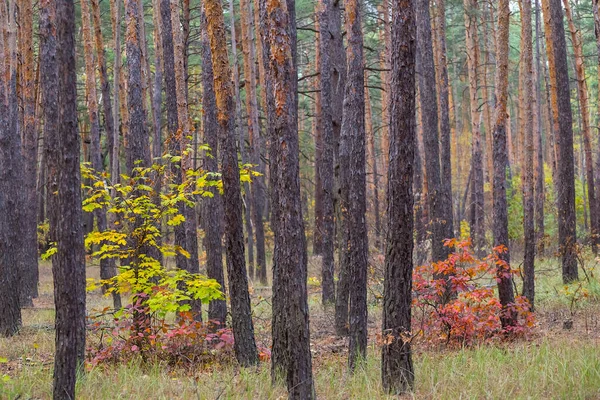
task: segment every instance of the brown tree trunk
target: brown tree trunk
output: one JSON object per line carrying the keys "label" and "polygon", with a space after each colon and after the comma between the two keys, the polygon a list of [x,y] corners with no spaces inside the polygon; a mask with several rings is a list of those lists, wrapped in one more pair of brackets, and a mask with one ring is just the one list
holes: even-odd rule
{"label": "brown tree trunk", "polygon": [[352,371],[360,361],[366,357],[367,335],[367,279],[368,257],[368,238],[366,224],[366,198],[365,125],[364,111],[365,107],[364,88],[363,42],[360,0],[347,0],[345,4],[346,15],[347,51],[347,73],[340,144],[340,177],[342,218],[341,222],[342,232],[342,251],[344,255],[341,259],[340,268],[346,270],[350,277],[349,316],[350,337],[349,352],[349,366]]}
{"label": "brown tree trunk", "polygon": [[207,0],[204,4],[207,21],[207,31],[210,41],[217,111],[217,116],[223,190],[225,221],[225,232],[228,278],[236,357],[243,366],[255,365],[258,361],[258,356],[254,336],[254,332],[248,288],[248,280],[245,263],[242,212],[242,203],[239,170],[235,142],[234,107],[233,90],[231,82],[231,71],[227,54],[225,25],[222,6],[219,0]]}
{"label": "brown tree trunk", "polygon": [[21,127],[22,149],[24,203],[22,207],[23,241],[24,246],[23,253],[23,270],[21,274],[21,284],[20,288],[21,306],[33,306],[32,298],[38,297],[38,286],[39,278],[37,244],[37,225],[36,206],[37,202],[36,181],[38,156],[37,152],[38,144],[35,118],[36,100],[34,87],[35,83],[34,74],[33,23],[33,13],[31,0],[19,0],[19,18],[21,62],[21,78],[20,85],[23,108],[23,122]]}
{"label": "brown tree trunk", "polygon": [[404,339],[411,331],[412,276],[413,264],[413,194],[412,190],[413,170],[412,163],[405,161],[414,159],[415,137],[415,67],[416,35],[415,6],[412,0],[396,0],[392,6],[391,42],[395,44],[391,49],[390,100],[391,115],[388,184],[388,224],[386,246],[383,316],[383,336],[386,340],[382,350],[382,379],[384,390],[391,394],[399,394],[411,391],[414,385],[414,376],[410,340]]}
{"label": "brown tree trunk", "polygon": [[534,190],[535,196],[535,208],[534,212],[536,221],[537,238],[536,236],[538,255],[544,255],[544,239],[545,235],[544,216],[545,190],[544,153],[542,131],[542,101],[541,96],[540,41],[540,17],[539,0],[535,0],[535,60],[534,79],[535,101],[534,129],[535,131],[535,155],[536,159],[535,166],[535,186]]}
{"label": "brown tree trunk", "polygon": [[121,0],[112,0],[110,4],[113,33],[114,68],[113,80],[114,90],[113,117],[113,131],[107,134],[112,137],[109,141],[112,145],[110,152],[110,174],[114,184],[118,182],[119,172],[119,157],[120,139],[119,135],[120,129],[120,124],[119,120],[120,112],[120,101],[121,97],[120,90],[121,64],[121,41],[120,36],[121,30],[120,26],[121,16]]}
{"label": "brown tree trunk", "polygon": [[480,114],[478,100],[478,88],[479,48],[477,29],[477,18],[478,8],[476,0],[464,0],[467,50],[467,60],[470,98],[472,145],[471,170],[473,175],[471,186],[471,207],[470,216],[471,234],[476,251],[481,254],[485,244],[485,231],[484,222],[483,171],[482,150],[480,126]]}
{"label": "brown tree trunk", "polygon": [[265,45],[263,55],[266,75],[268,130],[270,137],[270,169],[272,216],[274,236],[274,264],[273,268],[272,375],[275,382],[285,374],[290,399],[314,399],[315,395],[312,374],[312,364],[307,296],[307,256],[300,194],[297,88],[296,57],[295,1],[281,2],[274,0],[262,0],[260,4],[262,41]]}
{"label": "brown tree trunk", "polygon": [[365,126],[367,142],[367,149],[368,157],[370,160],[370,173],[372,176],[371,192],[374,218],[375,241],[374,245],[377,250],[381,249],[381,222],[379,198],[379,182],[377,156],[376,152],[374,128],[373,123],[372,108],[370,92],[368,86],[368,75],[366,69],[364,73],[365,87]]}
{"label": "brown tree trunk", "polygon": [[574,24],[570,6],[568,0],[563,0],[566,15],[571,36],[575,59],[575,69],[577,81],[578,96],[581,112],[581,119],[587,183],[587,191],[590,217],[591,237],[592,249],[596,254],[599,241],[599,223],[597,207],[598,207],[595,194],[594,169],[592,153],[591,136],[591,127],[589,113],[589,100],[583,51],[583,45],[581,33]]}
{"label": "brown tree trunk", "polygon": [[493,211],[494,221],[493,225],[494,241],[494,246],[506,246],[506,251],[499,254],[500,259],[506,264],[497,264],[498,293],[503,312],[500,318],[504,329],[515,324],[514,316],[507,308],[514,302],[514,298],[512,277],[509,273],[510,263],[508,228],[508,212],[506,194],[506,175],[507,157],[506,134],[508,88],[508,62],[509,40],[509,25],[510,17],[509,0],[499,0],[498,9],[498,19],[496,44],[497,48],[496,53],[497,64],[496,77],[496,105],[495,112],[493,154],[494,173],[493,192]]}
{"label": "brown tree trunk", "polygon": [[547,47],[550,75],[550,83],[552,111],[556,135],[557,177],[557,199],[560,252],[562,256],[562,272],[564,284],[578,279],[578,269],[576,253],[576,227],[573,146],[572,113],[570,101],[570,97],[567,56],[562,7],[560,0],[543,0]]}
{"label": "brown tree trunk", "polygon": [[23,248],[22,237],[18,229],[19,205],[21,198],[19,191],[19,174],[21,170],[21,152],[19,136],[17,129],[17,115],[16,70],[12,61],[12,56],[9,43],[14,39],[15,32],[10,29],[10,23],[5,1],[0,6],[0,23],[2,27],[0,31],[0,209],[5,210],[12,210],[12,212],[3,211],[0,216],[0,283],[0,288],[2,292],[0,303],[0,336],[5,337],[15,335],[22,326],[20,303],[20,295],[19,291],[20,283],[20,255],[18,249]]}
{"label": "brown tree trunk", "polygon": [[[84,245],[82,227],[80,164],[80,139],[77,127],[77,83],[75,49],[75,7],[72,1],[59,0],[55,4],[43,2],[41,23],[42,37],[42,84],[45,119],[49,171],[53,174],[58,195],[53,201],[50,210],[50,232],[58,250],[52,259],[53,269],[56,339],[53,387],[53,399],[75,399],[75,385],[77,373],[83,366],[85,350],[85,318],[86,310]],[[49,149],[56,145],[59,150]]]}
{"label": "brown tree trunk", "polygon": [[320,108],[321,118],[317,117],[318,121],[318,129],[321,135],[321,160],[317,174],[320,182],[321,212],[321,224],[320,228],[322,263],[322,304],[335,304],[334,263],[334,237],[335,233],[334,216],[334,156],[336,144],[333,128],[333,111],[332,104],[333,98],[331,53],[333,49],[332,37],[328,34],[333,5],[331,0],[323,0],[318,3],[318,21],[323,34],[319,43],[319,50],[320,56],[317,60],[317,68],[320,73],[320,97],[321,103]]}
{"label": "brown tree trunk", "polygon": [[535,235],[534,194],[534,137],[535,133],[533,128],[534,117],[533,68],[532,9],[530,0],[520,0],[521,20],[521,69],[523,76],[523,84],[520,107],[522,115],[522,123],[521,128],[524,138],[524,148],[522,174],[523,206],[524,251],[523,272],[523,295],[529,300],[530,306],[534,307],[535,284],[534,280],[535,274],[534,268],[536,241]]}
{"label": "brown tree trunk", "polygon": [[[322,98],[323,92],[322,85],[323,73],[321,72],[322,60],[322,54],[328,57],[321,49],[329,39],[328,35],[321,35],[321,28],[324,33],[327,26],[326,5],[321,2],[317,2],[315,9],[316,16],[315,21],[315,61],[316,75],[314,79],[314,90],[316,91],[314,95],[314,130],[315,152],[314,158],[315,170],[314,183],[315,181],[314,207],[313,255],[323,255],[323,199],[324,193],[321,178],[321,172],[323,168],[323,133]],[[325,84],[330,86],[330,82]]]}
{"label": "brown tree trunk", "polygon": [[[202,9],[201,22],[201,49],[203,121],[204,141],[211,149],[204,159],[204,168],[207,172],[218,173],[218,129],[216,103],[210,45],[206,29],[206,17]],[[222,286],[222,291],[226,290],[224,278],[222,254],[222,243],[223,231],[222,227],[223,215],[223,202],[217,188],[208,188],[214,195],[204,199],[202,205],[203,213],[202,223],[205,231],[204,244],[207,256],[206,266],[208,277],[216,280]],[[210,321],[218,321],[221,326],[225,324],[227,313],[226,300],[216,300],[209,303],[208,317]]]}

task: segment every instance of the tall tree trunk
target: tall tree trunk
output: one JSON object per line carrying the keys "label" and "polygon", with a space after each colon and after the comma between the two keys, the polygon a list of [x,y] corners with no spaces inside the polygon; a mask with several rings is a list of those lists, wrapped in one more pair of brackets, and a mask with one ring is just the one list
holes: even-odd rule
{"label": "tall tree trunk", "polygon": [[270,137],[270,167],[272,218],[274,235],[273,296],[272,347],[272,376],[275,381],[285,374],[290,399],[314,399],[315,395],[312,374],[312,359],[310,349],[310,337],[307,295],[307,256],[300,195],[297,87],[295,5],[294,1],[284,2],[273,0],[264,0],[260,2],[261,24],[260,32],[265,45],[263,55],[266,73],[268,130]]}
{"label": "tall tree trunk", "polygon": [[345,4],[346,9],[347,57],[347,73],[340,144],[340,174],[342,223],[342,252],[346,254],[341,259],[340,268],[346,270],[350,277],[349,316],[350,337],[349,352],[349,366],[352,371],[360,361],[366,357],[367,335],[367,280],[368,258],[368,238],[366,224],[366,198],[365,125],[364,111],[365,107],[364,88],[363,41],[361,19],[361,7],[360,0],[347,0]]}
{"label": "tall tree trunk", "polygon": [[414,383],[414,372],[412,360],[410,340],[403,340],[411,331],[412,276],[413,264],[413,194],[412,190],[413,170],[412,163],[405,161],[414,159],[415,137],[415,65],[416,37],[415,4],[410,0],[394,0],[392,8],[391,42],[395,44],[391,49],[390,100],[391,117],[388,183],[388,227],[386,241],[383,318],[383,335],[386,339],[382,351],[382,380],[385,391],[392,394],[400,394],[412,390]]}
{"label": "tall tree trunk", "polygon": [[499,0],[498,9],[498,17],[496,47],[497,68],[496,73],[496,105],[495,112],[493,154],[494,173],[493,192],[493,211],[494,221],[493,225],[494,241],[494,246],[506,246],[506,251],[500,253],[499,257],[502,262],[497,265],[497,275],[499,299],[503,309],[501,320],[503,328],[511,326],[515,323],[514,316],[508,307],[514,302],[513,283],[509,268],[510,259],[508,229],[508,211],[506,195],[506,175],[507,157],[506,134],[508,88],[508,62],[509,40],[509,25],[510,17],[509,0]]}
{"label": "tall tree trunk", "polygon": [[377,156],[376,152],[374,128],[373,123],[372,108],[370,92],[368,86],[368,75],[366,69],[364,73],[365,87],[365,126],[367,142],[367,148],[368,158],[370,159],[372,180],[371,191],[373,206],[374,222],[375,248],[379,250],[381,247],[381,222],[379,198],[379,182]]}
{"label": "tall tree trunk", "polygon": [[330,18],[333,13],[331,0],[321,0],[318,4],[318,20],[321,30],[324,34],[320,35],[319,50],[320,56],[317,61],[317,68],[320,73],[320,79],[321,117],[317,128],[321,134],[321,161],[317,172],[321,185],[321,224],[320,228],[322,263],[322,304],[331,304],[335,302],[334,265],[335,230],[334,219],[335,212],[334,205],[334,156],[336,144],[334,132],[332,103],[333,99],[331,54],[333,49],[332,37],[328,34],[330,23]]}
{"label": "tall tree trunk", "polygon": [[113,81],[114,88],[113,121],[114,124],[112,133],[109,133],[112,137],[111,141],[112,145],[110,152],[110,173],[113,183],[117,183],[119,175],[119,157],[120,139],[119,135],[120,129],[120,124],[119,120],[121,104],[120,103],[121,96],[120,91],[121,63],[121,40],[120,36],[121,30],[121,0],[112,0],[110,4],[113,33],[114,68]]}
{"label": "tall tree trunk", "polygon": [[322,255],[323,251],[323,218],[324,214],[323,207],[323,199],[324,193],[321,178],[321,171],[323,167],[323,134],[322,97],[323,92],[322,85],[323,73],[321,72],[322,60],[322,54],[328,57],[321,49],[324,45],[323,41],[329,41],[328,35],[321,35],[321,30],[325,31],[327,27],[327,16],[325,6],[322,2],[317,2],[315,9],[316,18],[315,19],[315,58],[315,65],[316,75],[314,79],[314,90],[316,91],[314,95],[314,130],[315,152],[314,156],[315,172],[314,181],[315,185],[314,202],[314,221],[313,244],[313,255]]}
{"label": "tall tree trunk", "polygon": [[536,239],[537,243],[537,251],[539,255],[544,255],[544,239],[545,235],[544,216],[545,190],[544,153],[543,143],[542,124],[541,73],[540,62],[540,17],[539,0],[535,0],[535,60],[534,79],[535,101],[535,109],[534,122],[536,155],[535,170],[535,186],[534,190],[535,196],[535,206],[534,215],[535,213],[537,235]]}
{"label": "tall tree trunk", "polygon": [[53,387],[53,399],[75,399],[75,385],[77,373],[83,366],[85,351],[85,318],[86,310],[84,245],[82,226],[82,208],[80,172],[80,138],[77,125],[77,83],[75,49],[75,4],[69,0],[59,0],[55,2],[42,3],[42,54],[42,84],[46,129],[47,146],[57,145],[58,151],[47,147],[49,170],[55,174],[57,195],[50,210],[50,231],[58,252],[52,258],[53,270],[56,338]]}
{"label": "tall tree trunk", "polygon": [[[595,34],[596,40],[597,62],[597,81],[600,82],[600,11],[599,0],[592,0],[592,7],[594,19]],[[596,157],[595,172],[595,182],[596,186],[600,187],[600,151]],[[598,90],[596,117],[596,129],[600,130],[600,90]],[[598,144],[598,149],[600,149],[600,140]],[[600,211],[599,213],[599,226],[600,224]],[[596,206],[600,208],[600,204]]]}
{"label": "tall tree trunk", "polygon": [[591,139],[591,127],[589,113],[589,100],[583,51],[583,45],[581,33],[574,24],[570,6],[568,0],[563,0],[566,15],[571,36],[575,59],[575,69],[577,81],[578,95],[581,112],[581,120],[585,161],[587,184],[587,191],[590,216],[591,237],[592,249],[597,254],[597,248],[600,241],[599,235],[600,233],[598,225],[600,221],[598,215],[597,207],[598,207],[595,194],[594,169],[593,163]]}
{"label": "tall tree trunk", "polygon": [[0,209],[5,210],[12,210],[12,212],[3,212],[0,216],[0,281],[2,292],[0,307],[0,336],[6,337],[16,334],[22,325],[20,305],[20,254],[19,249],[23,248],[22,237],[18,229],[19,205],[21,198],[19,180],[19,173],[21,169],[21,152],[19,136],[17,129],[17,117],[16,68],[13,62],[10,42],[14,41],[15,33],[11,28],[6,3],[2,2],[0,6],[0,23],[2,27],[0,31]]}
{"label": "tall tree trunk", "polygon": [[535,284],[534,279],[535,273],[534,268],[536,241],[535,235],[534,194],[534,137],[535,133],[533,128],[534,116],[533,69],[532,9],[530,0],[520,0],[521,20],[521,67],[523,75],[523,84],[520,108],[522,115],[522,123],[521,128],[524,138],[524,147],[522,175],[523,205],[524,252],[523,271],[523,295],[530,301],[530,306],[534,307]]}
{"label": "tall tree trunk", "polygon": [[[203,92],[202,93],[204,142],[211,148],[210,153],[204,157],[204,170],[214,173],[218,172],[218,129],[216,103],[210,44],[206,29],[206,17],[202,9],[201,22],[201,59]],[[224,278],[222,254],[222,243],[223,231],[222,227],[223,215],[223,204],[218,191],[214,188],[209,188],[214,196],[203,199],[203,227],[205,231],[204,245],[207,255],[207,276],[216,280],[221,286],[224,292],[226,288]],[[227,312],[226,300],[216,300],[209,303],[208,318],[212,321],[217,321],[223,326],[226,320]]]}
{"label": "tall tree trunk", "polygon": [[217,110],[217,116],[222,178],[224,195],[225,232],[228,278],[236,356],[241,365],[247,366],[257,364],[258,356],[254,336],[254,332],[248,288],[248,280],[245,263],[242,212],[242,203],[239,171],[235,141],[235,133],[233,88],[231,82],[231,71],[227,54],[225,25],[222,6],[219,0],[207,0],[204,4],[207,21],[207,31],[210,42]]}
{"label": "tall tree trunk", "polygon": [[[237,50],[237,36],[235,26],[235,18],[233,2],[229,1],[229,12],[231,19],[231,31],[233,70],[233,95],[235,100],[234,117],[234,128],[235,136],[238,140],[242,164],[246,164],[248,161],[244,131],[242,124],[241,117],[242,109],[241,104],[238,63]],[[242,201],[244,213],[244,219],[246,230],[246,239],[248,254],[248,263],[247,267],[249,279],[254,279],[254,246],[252,220],[252,200],[249,183],[243,182],[244,190],[242,194]]]}
{"label": "tall tree trunk", "polygon": [[[173,38],[174,52],[174,64],[176,91],[179,144],[182,156],[181,169],[182,179],[187,179],[188,172],[193,172],[193,159],[194,151],[190,151],[192,131],[188,111],[187,86],[186,82],[184,42],[182,36],[182,32],[179,21],[179,4],[178,0],[171,0],[170,6],[171,10],[171,25]],[[195,274],[199,273],[198,247],[197,236],[197,220],[195,206],[184,205],[183,209],[185,220],[183,223],[185,231],[185,249],[190,253],[190,257],[186,262],[186,270],[191,273]],[[192,301],[191,307],[196,319],[201,319],[201,301]]]}
{"label": "tall tree trunk", "polygon": [[37,244],[37,225],[36,206],[37,202],[36,181],[38,156],[37,151],[38,147],[35,114],[36,104],[34,71],[33,26],[33,13],[31,0],[20,0],[18,5],[20,22],[21,76],[20,88],[23,107],[23,124],[21,128],[22,146],[23,178],[24,203],[22,207],[23,241],[24,245],[23,254],[23,270],[21,276],[20,294],[21,298],[21,306],[33,306],[32,298],[38,297],[38,288],[39,278]]}
{"label": "tall tree trunk", "polygon": [[418,75],[420,106],[424,145],[425,172],[427,179],[427,200],[429,208],[430,222],[428,229],[431,233],[432,247],[432,260],[436,262],[447,258],[450,249],[444,246],[444,240],[447,233],[445,226],[448,222],[446,219],[447,215],[445,208],[446,204],[442,190],[439,145],[438,114],[436,88],[436,81],[429,7],[429,0],[416,0],[417,42],[417,63],[419,70]]}
{"label": "tall tree trunk", "polygon": [[550,75],[551,100],[556,137],[557,175],[557,199],[560,253],[562,257],[562,272],[564,284],[578,279],[578,269],[576,253],[576,246],[577,240],[576,231],[575,194],[574,176],[572,114],[570,99],[570,95],[567,56],[565,32],[563,22],[563,14],[560,0],[543,0],[547,47]]}
{"label": "tall tree trunk", "polygon": [[472,173],[471,194],[471,207],[470,216],[471,234],[476,250],[480,255],[485,245],[484,208],[483,185],[483,169],[481,135],[480,126],[480,114],[478,100],[478,85],[479,77],[478,73],[479,63],[479,46],[477,30],[477,18],[478,8],[476,0],[464,0],[467,50],[467,61],[470,99],[471,119],[472,146],[471,169]]}

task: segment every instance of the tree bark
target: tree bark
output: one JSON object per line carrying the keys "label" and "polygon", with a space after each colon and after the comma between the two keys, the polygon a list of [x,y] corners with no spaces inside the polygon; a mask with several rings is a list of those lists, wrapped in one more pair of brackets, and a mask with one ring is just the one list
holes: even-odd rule
{"label": "tree bark", "polygon": [[562,274],[564,283],[569,283],[578,279],[578,269],[576,253],[576,245],[577,241],[576,232],[575,195],[574,175],[572,113],[570,101],[570,95],[567,56],[562,7],[560,0],[543,0],[547,47],[550,75],[550,81],[552,112],[556,135],[557,177],[557,199],[560,253],[562,258]]}
{"label": "tree bark", "polygon": [[69,0],[59,0],[54,2],[42,2],[43,23],[42,64],[42,85],[45,117],[47,146],[57,145],[58,151],[47,148],[49,169],[55,176],[57,195],[50,210],[50,232],[58,250],[52,259],[53,269],[56,339],[53,387],[53,399],[75,399],[75,385],[77,372],[83,367],[85,351],[85,320],[86,308],[84,247],[82,225],[80,166],[80,140],[77,124],[77,83],[75,49],[75,4]]}
{"label": "tree bark", "polygon": [[521,65],[523,76],[523,84],[520,108],[522,115],[522,123],[521,128],[524,138],[524,147],[522,175],[523,205],[524,252],[523,271],[523,295],[529,300],[530,306],[534,307],[535,285],[535,273],[534,269],[536,240],[535,236],[534,181],[534,137],[535,133],[533,127],[534,117],[533,68],[532,9],[531,0],[520,0],[521,20]]}
{"label": "tree bark", "polygon": [[231,71],[227,54],[225,25],[222,6],[219,0],[207,0],[204,4],[207,21],[207,31],[210,42],[216,100],[218,129],[223,187],[224,194],[225,232],[228,277],[236,357],[243,366],[255,365],[258,361],[258,356],[254,336],[254,332],[248,288],[248,280],[245,263],[242,212],[242,203],[239,172],[235,142],[234,107],[233,90],[231,82]]}
{"label": "tree bark", "polygon": [[274,381],[285,375],[290,399],[314,399],[315,395],[312,374],[312,364],[307,296],[307,256],[300,194],[297,95],[295,7],[294,1],[262,0],[260,4],[262,41],[265,45],[263,55],[266,75],[268,130],[270,137],[270,169],[272,216],[274,236],[274,264],[273,268],[272,375]]}
{"label": "tree bark", "polygon": [[506,251],[499,254],[501,262],[496,265],[496,276],[498,283],[498,292],[503,311],[500,319],[504,329],[515,324],[515,316],[507,309],[514,301],[513,284],[510,272],[510,261],[508,227],[508,212],[506,196],[506,174],[507,158],[506,135],[508,89],[508,62],[509,40],[509,23],[510,17],[509,0],[499,0],[496,44],[497,48],[496,53],[497,64],[496,77],[496,102],[493,140],[493,157],[494,171],[493,194],[493,211],[494,221],[493,225],[494,241],[494,246],[506,246]]}
{"label": "tree bark", "polygon": [[413,164],[405,160],[414,160],[415,136],[415,68],[416,34],[415,5],[413,0],[395,0],[392,5],[391,42],[395,44],[391,49],[391,62],[390,107],[391,111],[388,186],[388,227],[386,241],[383,318],[383,335],[386,339],[382,348],[382,379],[384,390],[391,394],[399,394],[411,391],[414,385],[414,372],[410,345],[413,255],[413,206],[414,202],[412,189],[413,171]]}
{"label": "tree bark", "polygon": [[541,87],[540,34],[539,1],[535,0],[535,66],[534,73],[535,107],[534,123],[535,137],[535,155],[536,159],[535,166],[535,186],[534,190],[535,196],[535,208],[534,213],[536,221],[536,231],[537,250],[538,254],[543,256],[544,252],[545,229],[544,220],[545,186],[544,155],[542,125],[542,108]]}

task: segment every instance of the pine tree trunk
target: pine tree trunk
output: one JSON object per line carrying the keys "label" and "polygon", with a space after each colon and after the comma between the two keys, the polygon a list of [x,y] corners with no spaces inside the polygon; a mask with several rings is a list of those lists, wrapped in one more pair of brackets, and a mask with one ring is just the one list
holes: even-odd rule
{"label": "pine tree trunk", "polygon": [[260,2],[261,25],[260,30],[262,38],[266,77],[268,130],[270,138],[270,169],[272,216],[272,226],[274,233],[274,244],[272,332],[272,377],[275,382],[285,375],[290,399],[315,399],[312,375],[312,364],[307,296],[307,256],[300,195],[297,95],[295,4],[293,0],[286,2],[264,0]]}
{"label": "pine tree trunk", "polygon": [[[59,0],[54,5],[43,5],[41,26],[43,31],[42,56],[42,86],[46,128],[45,135],[47,146],[57,145],[58,151],[47,147],[49,170],[53,175],[58,193],[50,209],[50,232],[58,250],[52,259],[53,269],[56,339],[53,387],[53,399],[75,399],[75,386],[77,373],[83,368],[85,349],[85,322],[86,308],[84,247],[82,225],[80,166],[80,138],[77,125],[77,83],[75,49],[75,9],[73,1]],[[56,40],[52,35],[56,31]]]}
{"label": "pine tree trunk", "polygon": [[524,138],[524,148],[522,174],[523,206],[524,251],[523,272],[523,295],[529,300],[530,306],[534,307],[535,283],[534,279],[535,275],[534,267],[536,242],[535,234],[534,183],[534,113],[533,72],[533,62],[532,13],[531,0],[520,0],[521,20],[521,67],[523,75],[523,88],[520,107],[522,115],[522,123],[521,128]]}
{"label": "pine tree trunk", "polygon": [[[314,207],[313,255],[323,255],[323,219],[324,215],[323,206],[323,202],[324,192],[321,178],[323,166],[323,130],[322,99],[323,91],[322,86],[323,74],[321,70],[323,65],[321,48],[325,45],[321,41],[329,41],[329,36],[320,34],[322,28],[324,33],[327,26],[327,11],[324,4],[320,0],[315,7],[315,31],[315,68],[317,75],[314,80],[314,89],[316,92],[314,95],[314,130],[315,152],[314,158],[315,170],[314,183],[315,181]],[[325,73],[330,76],[330,70]],[[329,57],[326,53],[324,57]],[[330,86],[330,82],[325,84]]]}
{"label": "pine tree trunk", "polygon": [[536,230],[537,252],[542,257],[544,253],[544,239],[545,235],[544,216],[545,188],[544,155],[542,125],[541,71],[540,66],[540,17],[539,0],[535,0],[535,66],[534,73],[535,107],[534,124],[535,136],[535,155],[536,159],[535,166],[535,186],[534,190],[535,196],[535,208],[534,212],[536,221]]}
{"label": "pine tree trunk", "polygon": [[376,152],[374,128],[373,123],[372,108],[370,92],[368,86],[368,75],[366,69],[364,73],[365,87],[365,126],[367,142],[367,155],[371,165],[370,172],[372,179],[371,191],[374,219],[375,241],[374,245],[377,250],[381,249],[381,223],[379,197],[379,182],[377,156]]}
{"label": "pine tree trunk", "polygon": [[557,174],[556,178],[558,194],[557,199],[560,253],[562,258],[562,274],[564,283],[568,283],[578,279],[578,269],[576,253],[576,227],[573,146],[572,113],[570,101],[570,97],[566,43],[561,2],[560,0],[543,0],[547,47],[549,66],[552,112],[556,136],[556,142]]}
{"label": "pine tree trunk", "polygon": [[416,143],[415,136],[415,64],[416,38],[415,3],[409,0],[396,0],[392,6],[391,42],[395,44],[391,49],[390,98],[390,109],[395,111],[391,113],[388,184],[388,225],[386,241],[383,317],[383,336],[386,340],[382,350],[382,379],[384,390],[391,394],[399,394],[411,391],[414,385],[414,372],[412,360],[410,341],[404,339],[411,331],[411,320],[413,253],[413,165],[405,160],[413,160]]}
{"label": "pine tree trunk", "polygon": [[508,211],[506,195],[506,174],[507,158],[506,135],[508,88],[508,62],[509,40],[509,23],[510,17],[509,0],[499,0],[498,9],[498,17],[496,47],[497,68],[496,73],[496,104],[493,136],[494,140],[493,147],[494,180],[493,185],[493,211],[494,221],[493,225],[494,241],[494,247],[505,246],[507,251],[499,253],[499,258],[505,263],[497,265],[496,277],[498,282],[498,291],[500,302],[503,308],[503,312],[500,318],[503,328],[512,326],[515,322],[513,313],[508,310],[509,305],[514,302],[513,284],[509,269],[510,261],[508,227]]}
{"label": "pine tree trunk", "polygon": [[[218,141],[217,128],[218,130],[216,103],[210,45],[208,35],[206,31],[206,18],[202,9],[201,22],[201,59],[203,92],[202,93],[204,141],[210,148],[210,154],[204,157],[204,169],[209,172],[218,173]],[[226,289],[224,278],[222,254],[223,220],[223,203],[217,188],[208,188],[214,195],[204,199],[202,204],[203,210],[203,227],[205,231],[204,245],[207,255],[207,273],[208,277],[216,280],[221,285],[221,289],[224,293]],[[227,313],[226,300],[216,300],[209,303],[208,317],[210,321],[218,321],[221,326],[225,324]]]}
{"label": "pine tree trunk", "polygon": [[258,356],[254,336],[254,332],[248,288],[248,280],[245,263],[242,212],[242,203],[239,172],[235,142],[234,107],[233,89],[231,83],[231,71],[227,54],[225,25],[222,6],[219,0],[207,0],[204,4],[207,21],[207,31],[210,42],[216,100],[219,142],[223,188],[224,211],[225,215],[225,234],[228,278],[236,357],[243,366],[255,365],[258,361]]}

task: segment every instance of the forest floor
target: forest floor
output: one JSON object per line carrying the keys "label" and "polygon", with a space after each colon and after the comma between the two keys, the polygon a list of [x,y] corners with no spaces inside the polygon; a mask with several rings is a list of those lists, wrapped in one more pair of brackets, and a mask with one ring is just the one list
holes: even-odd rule
{"label": "forest floor", "polygon": [[[531,339],[507,343],[485,344],[458,349],[433,348],[417,344],[414,348],[416,379],[415,394],[406,398],[432,399],[600,399],[600,304],[583,298],[574,303],[561,292],[560,269],[556,259],[537,263],[537,326]],[[263,362],[256,368],[243,369],[233,365],[217,365],[205,370],[178,370],[159,365],[144,365],[134,362],[124,365],[92,368],[78,383],[78,397],[85,399],[287,399],[285,388],[271,386],[269,362]],[[312,257],[309,267],[309,298],[314,377],[317,394],[320,399],[392,399],[383,393],[380,381],[380,351],[375,338],[380,329],[381,306],[374,302],[369,309],[369,348],[367,361],[353,374],[349,374],[346,365],[345,340],[334,335],[332,310],[324,310],[320,304],[320,291],[317,282],[319,260]],[[53,321],[54,317],[51,269],[48,263],[41,263],[40,298],[35,300],[35,308],[23,310],[23,328],[20,334],[10,339],[0,339],[0,399],[50,399],[54,342]],[[270,342],[270,289],[254,286],[252,296],[257,343],[268,348]],[[111,301],[97,293],[88,293],[89,312],[109,306]],[[574,328],[564,331],[562,323],[572,316]],[[370,298],[378,299],[378,287],[370,287]],[[98,266],[90,265],[88,275],[98,275]]]}

